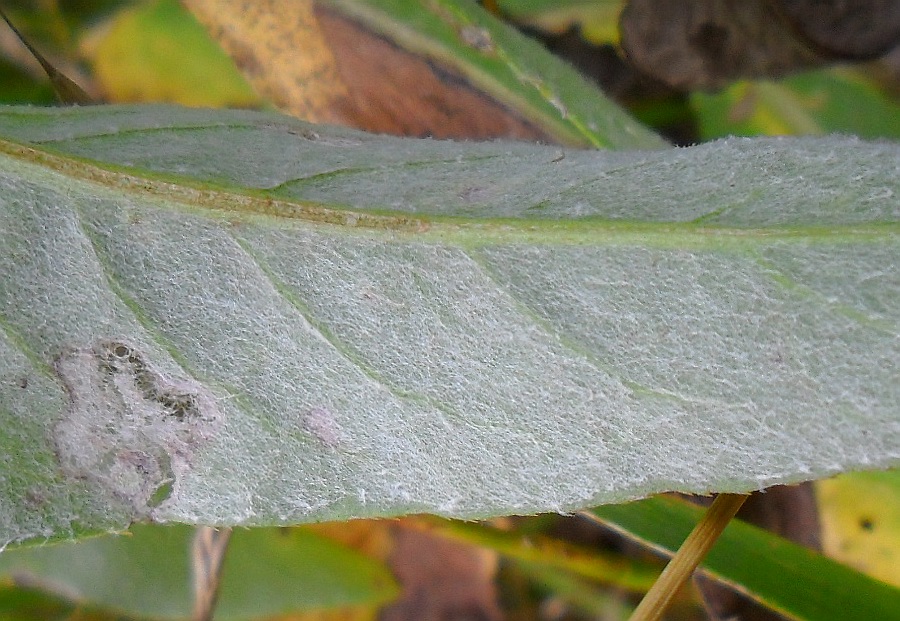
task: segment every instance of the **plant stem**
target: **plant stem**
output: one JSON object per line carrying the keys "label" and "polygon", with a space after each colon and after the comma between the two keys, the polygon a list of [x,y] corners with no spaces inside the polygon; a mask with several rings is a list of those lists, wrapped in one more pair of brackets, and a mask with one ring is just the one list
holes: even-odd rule
{"label": "plant stem", "polygon": [[0,10],[0,17],[7,25],[45,71],[58,98],[63,104],[72,105],[91,105],[95,103],[87,93],[73,81],[58,70],[48,61],[38,51],[13,24],[2,10]]}
{"label": "plant stem", "polygon": [[706,555],[724,529],[746,500],[746,495],[725,493],[717,496],[700,521],[689,535],[635,610],[629,621],[660,621],[674,597]]}
{"label": "plant stem", "polygon": [[211,621],[219,589],[222,566],[230,537],[231,533],[231,528],[217,529],[213,527],[201,526],[197,530],[192,543],[192,561],[194,576],[194,604],[193,621]]}

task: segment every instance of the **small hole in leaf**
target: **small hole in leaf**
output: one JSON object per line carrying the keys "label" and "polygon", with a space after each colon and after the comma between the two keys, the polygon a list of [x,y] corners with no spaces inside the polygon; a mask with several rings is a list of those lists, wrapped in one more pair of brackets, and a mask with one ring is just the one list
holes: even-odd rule
{"label": "small hole in leaf", "polygon": [[862,517],[859,521],[859,525],[861,529],[867,532],[873,531],[875,526],[874,520],[868,517]]}

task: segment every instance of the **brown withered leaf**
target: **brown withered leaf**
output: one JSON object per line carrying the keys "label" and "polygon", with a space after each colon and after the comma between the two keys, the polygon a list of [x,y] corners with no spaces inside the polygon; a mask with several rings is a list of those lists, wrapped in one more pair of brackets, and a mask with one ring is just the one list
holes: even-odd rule
{"label": "brown withered leaf", "polygon": [[219,42],[257,91],[285,112],[312,122],[339,123],[345,120],[339,111],[339,104],[346,96],[346,90],[338,75],[334,58],[324,38],[314,11],[312,0],[185,0],[184,4]]}
{"label": "brown withered leaf", "polygon": [[428,524],[415,516],[395,520],[352,520],[348,522],[308,525],[304,527],[324,536],[334,539],[364,554],[387,562],[401,586],[401,593],[398,599],[383,608],[379,616],[380,621],[479,619],[489,621],[502,619],[494,578],[497,571],[498,557],[496,552],[451,540],[430,531]]}
{"label": "brown withered leaf", "polygon": [[840,58],[869,59],[881,56],[900,44],[900,3],[896,0],[778,0],[775,4],[787,18],[797,33],[815,47],[825,53]]}
{"label": "brown withered leaf", "polygon": [[462,619],[482,621],[498,621],[503,618],[494,581],[498,559],[496,552],[458,543],[405,524],[408,519],[414,522],[415,517],[396,522],[393,531],[395,544],[390,560],[391,567],[403,590],[398,600],[382,610],[379,621],[416,621],[423,619],[438,621],[456,621]]}
{"label": "brown withered leaf", "polygon": [[285,112],[312,122],[336,123],[374,132],[411,136],[487,139],[499,137],[550,140],[549,136],[505,106],[473,87],[461,74],[435,60],[416,56],[344,15],[311,0],[266,0],[258,3],[245,0],[185,0],[186,5],[224,47],[257,90]]}
{"label": "brown withered leaf", "polygon": [[337,72],[347,89],[347,97],[338,104],[347,124],[369,131],[408,136],[433,136],[439,138],[460,138],[487,139],[499,137],[550,140],[548,136],[506,107],[475,89],[461,75],[435,61],[417,57],[384,38],[366,29],[363,25],[332,10],[317,5],[316,14],[336,61]]}
{"label": "brown withered leaf", "polygon": [[631,0],[621,15],[621,44],[629,59],[641,70],[674,87],[687,90],[698,88],[719,88],[738,78],[776,77],[797,69],[811,67],[825,61],[797,38],[788,22],[777,18],[777,12],[764,0],[749,0],[737,2],[733,0]]}

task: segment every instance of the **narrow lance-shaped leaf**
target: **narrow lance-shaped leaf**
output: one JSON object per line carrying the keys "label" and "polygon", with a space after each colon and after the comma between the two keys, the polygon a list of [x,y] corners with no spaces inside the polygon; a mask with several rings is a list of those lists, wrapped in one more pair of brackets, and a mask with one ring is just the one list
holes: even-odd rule
{"label": "narrow lance-shaped leaf", "polygon": [[[33,613],[34,607],[18,603],[6,589],[11,582],[56,593],[81,606],[89,605],[108,609],[104,619],[183,620],[190,618],[192,599],[192,570],[189,552],[194,529],[183,526],[161,527],[140,525],[132,527],[127,535],[87,538],[71,544],[14,548],[0,555],[0,572],[7,601],[1,600],[6,619],[44,619],[52,617]],[[387,568],[360,553],[303,529],[257,529],[238,529],[230,543],[225,560],[215,619],[223,621],[269,618],[290,613],[354,606],[376,607],[395,596],[398,590]]]}
{"label": "narrow lance-shaped leaf", "polygon": [[[900,607],[900,589],[857,572],[807,548],[740,520],[733,520],[703,562],[703,570],[790,619],[824,621],[863,621],[894,618]],[[616,530],[661,552],[674,552],[701,518],[704,510],[681,499],[661,496],[625,505],[597,507],[590,512]]]}
{"label": "narrow lance-shaped leaf", "polygon": [[841,138],[729,140],[681,150],[601,153],[515,143],[457,143],[389,138],[309,125],[275,115],[152,107],[115,107],[62,111],[10,108],[0,114],[0,145],[0,442],[0,542],[123,527],[132,519],[246,525],[421,512],[466,517],[571,509],[677,489],[688,492],[743,491],[855,469],[897,465],[900,452],[898,213],[900,204],[898,145]]}

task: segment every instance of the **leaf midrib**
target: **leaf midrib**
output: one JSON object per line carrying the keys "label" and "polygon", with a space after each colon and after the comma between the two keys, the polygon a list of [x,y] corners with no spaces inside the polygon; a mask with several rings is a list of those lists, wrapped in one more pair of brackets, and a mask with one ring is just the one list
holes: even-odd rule
{"label": "leaf midrib", "polygon": [[272,222],[294,222],[337,227],[347,234],[387,233],[413,236],[424,242],[449,243],[463,247],[476,247],[507,243],[573,246],[594,245],[635,245],[686,250],[712,247],[734,251],[771,242],[879,242],[900,234],[900,222],[879,222],[870,224],[751,227],[718,226],[703,222],[705,216],[689,222],[643,222],[595,217],[567,220],[504,217],[500,218],[442,215],[423,215],[377,207],[361,210],[313,201],[276,198],[269,191],[225,186],[172,173],[160,173],[102,162],[0,138],[0,154],[49,170],[68,178],[97,185],[107,190],[134,195],[148,200],[160,199],[191,211],[199,210],[208,216],[216,214],[227,219],[229,214]]}

